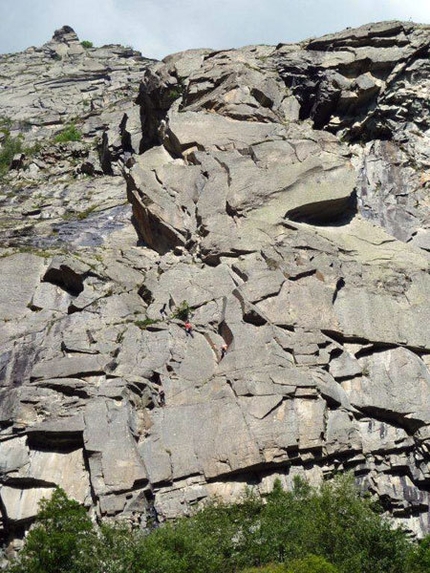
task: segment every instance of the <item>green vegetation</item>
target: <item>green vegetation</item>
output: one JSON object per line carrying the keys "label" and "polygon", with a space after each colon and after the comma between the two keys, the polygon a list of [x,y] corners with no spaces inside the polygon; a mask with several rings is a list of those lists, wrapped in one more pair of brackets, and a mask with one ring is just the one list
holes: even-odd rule
{"label": "green vegetation", "polygon": [[428,573],[430,570],[430,535],[429,535],[421,541],[417,546],[415,546],[409,555],[408,560],[407,572],[412,573]]}
{"label": "green vegetation", "polygon": [[315,555],[310,555],[302,559],[293,560],[284,570],[287,573],[338,573],[339,570],[333,565],[330,563],[323,557]]}
{"label": "green vegetation", "polygon": [[47,572],[66,573],[78,571],[85,571],[84,567],[87,556],[91,551],[91,538],[95,536],[92,523],[83,507],[75,501],[69,500],[63,490],[57,489],[50,500],[42,500],[36,526],[29,532],[24,549],[21,552],[19,560],[8,569],[13,573],[38,573]]}
{"label": "green vegetation", "polygon": [[[24,153],[27,158],[31,158],[41,152],[42,145],[39,141],[30,146],[24,146],[24,137],[22,133],[20,133],[16,136],[11,136],[12,121],[8,118],[0,117],[0,179],[6,175],[10,168],[14,155],[21,153]],[[17,123],[20,130],[27,131],[31,130],[31,123],[23,120]]]}
{"label": "green vegetation", "polygon": [[140,328],[142,330],[144,330],[149,326],[158,322],[160,321],[149,318],[147,318],[143,320],[138,320],[134,321],[134,324]]}
{"label": "green vegetation", "polygon": [[285,573],[286,570],[284,564],[269,564],[262,567],[253,567],[244,569],[241,573]]}
{"label": "green vegetation", "polygon": [[167,97],[170,102],[172,102],[181,97],[183,93],[183,87],[180,85],[168,89],[167,93]]}
{"label": "green vegetation", "polygon": [[97,209],[97,205],[93,205],[82,211],[77,214],[77,218],[78,220],[82,220],[86,219],[89,215]]}
{"label": "green vegetation", "polygon": [[1,133],[0,142],[0,178],[3,178],[9,170],[14,155],[22,151],[23,136],[20,133],[17,137],[12,137],[10,132],[11,124],[11,120],[4,118],[0,118],[0,135]]}
{"label": "green vegetation", "polygon": [[175,318],[184,321],[188,320],[191,316],[191,308],[186,300],[183,300],[179,306],[178,306],[173,314],[173,318]]}
{"label": "green vegetation", "polygon": [[422,573],[430,571],[430,536],[418,545],[411,542],[404,531],[392,527],[368,497],[361,497],[349,476],[342,476],[315,489],[298,479],[292,492],[285,492],[278,482],[264,501],[248,491],[240,504],[231,505],[219,502],[208,505],[193,516],[160,526],[149,534],[105,525],[97,529],[89,520],[84,509],[66,497],[62,490],[57,490],[50,501],[43,501],[36,525],[30,532],[18,559],[6,569],[8,573],[152,573]]}
{"label": "green vegetation", "polygon": [[56,143],[64,143],[76,141],[81,141],[82,135],[80,131],[79,131],[74,123],[71,123],[64,128],[60,133],[55,136],[54,141]]}
{"label": "green vegetation", "polygon": [[82,47],[84,47],[86,49],[93,48],[93,43],[91,41],[85,40],[81,42]]}
{"label": "green vegetation", "polygon": [[28,157],[33,157],[39,153],[40,153],[43,148],[43,146],[41,142],[36,142],[31,146],[27,146],[23,148],[23,151],[27,158]]}
{"label": "green vegetation", "polygon": [[68,211],[62,215],[62,219],[65,221],[78,220],[84,220],[90,216],[97,208],[97,205],[93,205],[82,211]]}

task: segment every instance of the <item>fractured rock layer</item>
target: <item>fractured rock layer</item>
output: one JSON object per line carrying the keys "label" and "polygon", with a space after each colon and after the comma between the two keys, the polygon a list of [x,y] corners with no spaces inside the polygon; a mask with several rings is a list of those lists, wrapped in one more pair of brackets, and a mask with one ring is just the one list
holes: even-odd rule
{"label": "fractured rock layer", "polygon": [[[430,344],[429,207],[427,190],[430,179],[428,81],[429,27],[390,21],[297,44],[254,46],[230,51],[192,50],[154,62],[120,46],[83,49],[71,28],[62,28],[47,45],[0,58],[0,74],[8,80],[0,98],[12,137],[21,131],[28,149],[1,182],[1,357],[1,507],[5,539],[20,536],[36,514],[38,501],[58,485],[93,510],[94,516],[123,518],[139,526],[188,513],[197,502],[214,495],[236,500],[248,484],[264,495],[278,476],[287,488],[297,474],[315,483],[337,471],[353,471],[361,485],[380,497],[385,509],[419,536],[429,531]],[[73,118],[82,140],[60,143],[55,137]],[[183,326],[187,314],[193,325],[189,334]]]}

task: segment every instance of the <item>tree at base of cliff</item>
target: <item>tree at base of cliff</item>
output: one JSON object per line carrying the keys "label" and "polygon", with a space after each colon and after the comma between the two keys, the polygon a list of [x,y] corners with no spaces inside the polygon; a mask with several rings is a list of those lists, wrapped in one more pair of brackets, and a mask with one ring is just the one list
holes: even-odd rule
{"label": "tree at base of cliff", "polygon": [[242,570],[241,573],[339,573],[338,569],[324,558],[320,556],[310,555],[301,559],[297,559],[288,564],[273,564],[273,563],[260,567],[253,567]]}
{"label": "tree at base of cliff", "polygon": [[139,573],[230,573],[242,572],[275,573],[283,571],[296,573],[405,573],[407,558],[412,546],[404,531],[394,528],[378,511],[371,499],[360,496],[351,476],[340,476],[317,489],[298,479],[292,492],[284,491],[279,482],[264,501],[251,494],[246,496],[241,504],[234,505],[215,503],[196,513],[194,517],[161,527],[143,539],[135,551],[134,570]]}
{"label": "tree at base of cliff", "polygon": [[78,502],[68,499],[65,493],[61,488],[57,488],[52,495],[51,499],[45,499],[41,501],[36,524],[27,535],[25,545],[20,554],[18,560],[7,570],[11,573],[79,573],[88,570],[88,556],[95,539],[93,527],[85,509]]}
{"label": "tree at base of cliff", "polygon": [[68,498],[61,489],[56,490],[51,499],[42,501],[36,524],[28,534],[26,543],[17,560],[6,572],[13,573],[282,573],[427,573],[428,541],[416,546],[409,541],[404,531],[395,529],[377,511],[371,500],[360,496],[351,476],[340,476],[316,489],[297,479],[293,491],[284,491],[279,481],[264,501],[249,491],[240,504],[213,502],[194,515],[162,526],[151,532],[131,531],[126,527],[104,525],[94,528],[83,507]]}
{"label": "tree at base of cliff", "polygon": [[428,535],[419,543],[409,555],[407,571],[411,573],[426,573],[430,572],[430,535]]}

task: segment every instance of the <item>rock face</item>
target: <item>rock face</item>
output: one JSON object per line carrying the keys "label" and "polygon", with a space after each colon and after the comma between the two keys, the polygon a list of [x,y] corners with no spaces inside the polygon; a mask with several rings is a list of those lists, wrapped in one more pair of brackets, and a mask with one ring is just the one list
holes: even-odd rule
{"label": "rock face", "polygon": [[[20,538],[35,516],[38,501],[59,485],[100,518],[127,519],[139,527],[190,512],[195,503],[214,495],[235,500],[248,484],[264,495],[278,477],[287,488],[297,474],[315,483],[339,471],[353,471],[361,485],[377,495],[394,518],[420,536],[430,531],[430,306],[429,250],[430,112],[428,104],[430,27],[389,21],[297,44],[258,46],[220,52],[192,50],[155,62],[119,45],[84,49],[71,28],[60,29],[46,46],[0,57],[0,106],[4,117],[3,142],[22,134],[22,155],[1,181],[0,335],[1,345],[0,460],[2,525],[5,542]],[[80,142],[57,137],[72,125],[80,132]],[[190,333],[183,326],[187,314],[193,324]]]}

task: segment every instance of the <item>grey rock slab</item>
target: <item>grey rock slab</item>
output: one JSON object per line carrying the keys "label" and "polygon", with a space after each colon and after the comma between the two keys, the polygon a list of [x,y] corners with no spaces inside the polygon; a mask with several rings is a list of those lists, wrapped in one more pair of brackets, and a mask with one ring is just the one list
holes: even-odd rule
{"label": "grey rock slab", "polygon": [[189,264],[179,263],[170,270],[161,274],[156,285],[151,288],[157,307],[149,308],[148,315],[152,318],[159,318],[159,306],[169,302],[172,313],[185,301],[192,309],[213,300],[222,298],[233,289],[235,285],[231,276],[231,272],[227,265],[219,265],[214,268],[193,263]]}
{"label": "grey rock slab", "polygon": [[346,409],[350,409],[350,403],[347,395],[339,383],[328,373],[324,371],[319,372],[313,372],[313,376],[316,382],[316,385],[322,396],[327,402],[334,404],[338,407],[342,407]]}
{"label": "grey rock slab", "polygon": [[372,38],[380,39],[388,37],[392,43],[396,41],[399,33],[402,33],[406,26],[404,22],[398,21],[387,21],[368,24],[355,28],[348,28],[338,33],[325,35],[320,38],[310,40],[307,46],[307,50],[320,50],[325,46],[330,46],[334,45],[355,47],[367,43]]}
{"label": "grey rock slab", "polygon": [[363,453],[367,454],[371,452],[372,454],[380,453],[385,455],[388,452],[393,452],[397,451],[401,448],[412,446],[413,438],[409,436],[407,432],[403,429],[382,421],[369,418],[360,420],[356,423],[359,429]]}
{"label": "grey rock slab", "polygon": [[253,303],[257,303],[261,300],[278,294],[285,279],[285,277],[281,271],[277,270],[273,271],[267,270],[259,273],[254,273],[246,283],[239,288],[240,292],[244,298]]}
{"label": "grey rock slab", "polygon": [[100,356],[106,356],[115,351],[118,346],[117,340],[123,330],[125,330],[125,326],[119,327],[118,320],[114,314],[110,320],[107,314],[101,312],[101,308],[105,309],[105,305],[100,305],[97,309],[98,312],[75,312],[69,315],[58,323],[59,330],[54,333],[52,340],[47,341],[47,346],[50,351],[44,359],[58,358],[60,352],[68,355],[69,359],[79,357],[73,353],[90,354],[100,354]]}
{"label": "grey rock slab", "polygon": [[[332,304],[334,289],[314,276],[309,276],[297,281],[285,281],[278,295],[258,302],[257,306],[269,320],[278,325],[296,325],[303,328],[319,328],[327,330],[338,330],[338,321],[334,312]],[[313,302],[318,299],[318,311]]]}
{"label": "grey rock slab", "polygon": [[282,385],[296,387],[317,387],[317,381],[310,371],[303,368],[297,368],[291,367],[289,368],[274,370],[270,372],[270,379],[277,385]]}
{"label": "grey rock slab", "polygon": [[396,349],[375,353],[361,360],[367,375],[352,381],[346,381],[342,385],[352,404],[361,409],[375,414],[388,422],[395,422],[409,431],[417,429],[421,426],[429,424],[430,418],[429,390],[430,386],[430,372],[421,359],[414,353],[404,348],[396,348]]}
{"label": "grey rock slab", "polygon": [[165,451],[170,458],[170,475],[175,479],[201,473],[207,478],[237,470],[260,462],[260,453],[235,401],[230,398],[217,400],[211,403],[191,404],[159,410],[154,418],[150,436],[143,442],[140,448],[151,482],[165,476],[168,468],[167,457],[163,454],[161,461],[164,472],[159,473],[156,462],[151,454],[156,446]]}
{"label": "grey rock slab", "polygon": [[74,395],[81,396],[86,398],[93,395],[96,390],[88,381],[77,378],[51,378],[53,379],[39,380],[37,383],[38,387],[44,387],[69,395]]}
{"label": "grey rock slab", "polygon": [[171,68],[175,69],[177,75],[182,78],[187,78],[192,72],[200,67],[203,61],[204,57],[210,53],[211,49],[189,49],[191,50],[182,51],[178,53],[172,54],[164,58],[163,62]]}
{"label": "grey rock slab", "polygon": [[340,452],[349,451],[355,451],[360,452],[362,448],[362,439],[360,433],[360,426],[354,419],[351,413],[341,409],[330,410],[327,415],[326,429],[325,434],[325,448],[328,455]]}
{"label": "grey rock slab", "polygon": [[171,356],[172,336],[177,337],[182,334],[177,325],[171,325],[172,334],[167,330],[162,330],[155,332],[151,332],[141,329],[134,325],[130,325],[121,336],[122,340],[119,344],[120,351],[116,359],[118,365],[115,371],[116,374],[125,378],[129,378],[133,376],[146,376],[150,377],[155,370],[162,370],[165,364],[170,360]]}
{"label": "grey rock slab", "polygon": [[423,300],[411,306],[406,297],[399,300],[388,294],[367,292],[363,289],[353,288],[340,294],[335,303],[334,308],[341,331],[348,337],[405,345],[417,348],[430,348],[430,336],[427,319],[429,313],[427,303]]}
{"label": "grey rock slab", "polygon": [[270,414],[282,401],[282,395],[272,395],[270,396],[245,397],[240,400],[240,404],[243,410],[255,418],[260,420],[264,418]]}
{"label": "grey rock slab", "polygon": [[123,512],[125,508],[127,499],[126,495],[116,494],[111,495],[104,495],[100,496],[99,505],[102,515],[107,516],[114,516]]}
{"label": "grey rock slab", "polygon": [[262,66],[262,60],[251,51],[246,49],[235,51],[226,51],[219,53],[213,53],[207,56],[201,66],[190,76],[187,90],[184,95],[184,104],[186,108],[194,111],[204,109],[214,109],[221,114],[244,119],[252,118],[258,120],[264,118],[273,121],[277,119],[275,112],[279,106],[283,93],[282,85],[279,81],[277,75]]}
{"label": "grey rock slab", "polygon": [[179,376],[184,379],[195,382],[207,380],[214,374],[217,363],[217,356],[214,350],[208,342],[206,338],[195,330],[193,339],[184,332],[182,336],[185,341],[186,351],[178,369],[176,371]]}
{"label": "grey rock slab", "polygon": [[[251,211],[257,207],[260,211],[260,217],[264,217],[267,222],[271,221],[277,212],[278,218],[283,216],[292,217],[323,217],[326,208],[332,217],[346,209],[348,200],[355,187],[356,175],[351,165],[340,157],[319,153],[310,156],[300,162],[283,161],[272,164],[270,170],[260,168],[250,159],[245,157],[229,166],[231,181],[227,200],[232,209],[239,211]],[[290,146],[286,141],[287,158]]]}
{"label": "grey rock slab", "polygon": [[2,288],[0,292],[0,315],[3,320],[15,320],[30,312],[27,307],[31,302],[33,294],[41,278],[46,267],[46,263],[44,258],[28,253],[22,253],[0,258],[0,272],[2,279]]}
{"label": "grey rock slab", "polygon": [[[270,413],[261,419],[256,418],[254,415],[247,415],[247,421],[257,444],[261,452],[261,455],[265,463],[277,462],[281,462],[288,459],[288,450],[297,448],[299,441],[299,421],[294,401],[290,400],[285,400],[280,403],[277,397],[278,406],[273,409]],[[241,404],[245,401],[251,399],[241,398]]]}
{"label": "grey rock slab", "polygon": [[184,511],[187,514],[191,512],[194,505],[209,495],[209,487],[204,483],[202,478],[198,476],[194,477],[176,481],[172,486],[163,488],[157,491],[154,505],[161,516],[166,519],[170,519]]}
{"label": "grey rock slab", "polygon": [[252,144],[271,139],[280,139],[284,133],[284,127],[275,125],[255,122],[246,122],[235,120],[206,112],[187,112],[179,113],[171,113],[168,124],[168,135],[172,141],[173,147],[180,153],[193,146],[206,150],[215,149],[219,150],[240,149],[248,147]]}
{"label": "grey rock slab", "polygon": [[64,357],[36,364],[32,371],[31,376],[34,379],[66,378],[75,377],[84,377],[93,374],[104,373],[106,366],[110,359],[104,356],[84,355],[76,356]]}
{"label": "grey rock slab", "polygon": [[[197,199],[198,189],[204,184],[199,168],[187,168],[184,164],[172,163],[157,169],[146,167],[144,154],[140,159],[132,168],[129,175],[131,179],[133,188],[128,194],[133,198],[134,209],[139,218],[142,236],[150,246],[157,245],[157,238],[154,234],[156,230],[155,225],[162,225],[176,234],[178,240],[189,232],[194,230],[194,220],[191,216],[194,212],[194,203]],[[147,223],[153,218],[152,230]],[[173,201],[176,197],[178,202]]]}
{"label": "grey rock slab", "polygon": [[138,483],[143,483],[147,481],[147,474],[143,463],[138,453],[135,441],[130,430],[130,410],[128,405],[122,401],[118,402],[109,398],[93,400],[87,404],[84,416],[85,423],[84,440],[84,446],[89,458],[89,466],[92,485],[97,496],[134,489]]}
{"label": "grey rock slab", "polygon": [[85,502],[90,492],[90,488],[89,477],[85,465],[82,448],[68,453],[58,452],[50,452],[34,450],[30,451],[29,459],[29,463],[20,470],[14,477],[15,480],[22,480],[23,483],[34,480],[35,483],[44,483],[46,487],[52,485],[62,487],[71,497],[81,503]]}
{"label": "grey rock slab", "polygon": [[336,379],[340,380],[344,378],[349,378],[354,377],[362,373],[362,369],[358,361],[348,352],[344,351],[337,357],[330,360],[329,369],[331,375]]}
{"label": "grey rock slab", "polygon": [[155,204],[154,210],[148,208],[137,190],[132,190],[129,194],[131,202],[133,206],[133,216],[143,240],[148,247],[154,249],[161,254],[163,254],[176,247],[183,247],[186,241],[184,233],[178,231],[176,227],[171,225],[169,221],[173,220],[178,227],[182,229],[183,219],[182,214],[176,206],[169,205],[167,211],[167,218],[164,217],[164,210]]}
{"label": "grey rock slab", "polygon": [[299,447],[303,450],[323,447],[322,437],[325,429],[324,424],[324,417],[327,407],[325,400],[319,398],[317,399],[295,398],[294,403],[294,409],[297,417],[298,435]]}
{"label": "grey rock slab", "polygon": [[[263,342],[258,340],[258,336],[256,331],[254,339],[248,340],[244,337],[238,335],[234,337],[234,341],[228,351],[227,354],[219,365],[218,373],[233,375],[236,377],[241,376],[249,376],[252,372],[263,370],[266,365],[273,366],[273,371],[280,366],[287,368],[291,366],[291,359],[286,353],[276,354],[273,349]],[[288,384],[288,373],[284,379],[284,384]]]}
{"label": "grey rock slab", "polygon": [[95,285],[88,284],[90,285],[84,284],[86,285],[82,285],[83,289],[71,302],[70,308],[73,312],[80,311],[92,306],[96,303],[101,299],[103,295],[103,291]]}
{"label": "grey rock slab", "polygon": [[67,313],[71,298],[69,294],[57,286],[47,283],[40,283],[35,290],[33,295],[29,304],[34,308],[37,312],[42,309],[64,313]]}
{"label": "grey rock slab", "polygon": [[402,242],[395,239],[383,229],[358,216],[351,220],[348,225],[338,227],[334,226],[321,227],[317,228],[317,234],[329,240],[344,252],[344,257],[353,256],[354,260],[363,264],[383,266],[390,264],[401,269],[427,269],[428,259],[422,251],[407,246]]}
{"label": "grey rock slab", "polygon": [[255,379],[249,379],[248,376],[234,380],[229,382],[237,396],[262,396],[281,395],[294,396],[295,389],[294,385],[290,385],[286,382],[277,386],[274,385],[269,374],[270,370],[267,372],[260,371],[255,373]]}
{"label": "grey rock slab", "polygon": [[428,229],[419,229],[413,237],[411,241],[412,245],[418,247],[427,251],[430,251],[430,230]]}
{"label": "grey rock slab", "polygon": [[113,281],[129,289],[134,289],[142,284],[144,276],[142,272],[121,261],[115,253],[110,257],[105,255],[103,258],[104,273]]}
{"label": "grey rock slab", "polygon": [[196,207],[196,215],[201,219],[205,226],[208,225],[207,221],[219,214],[225,214],[226,208],[226,200],[229,183],[229,174],[224,159],[233,152],[215,152],[194,151],[187,156],[188,161],[192,161],[199,165],[203,175],[206,173],[206,181],[199,194]]}
{"label": "grey rock slab", "polygon": [[[358,150],[359,164],[359,171],[357,201],[360,212],[365,218],[383,227],[392,235],[402,241],[409,241],[419,229],[426,219],[424,212],[420,212],[415,208],[416,200],[420,201],[421,197],[420,182],[417,171],[409,165],[408,154],[401,143],[394,142],[373,142],[367,144],[365,148]],[[411,137],[410,145],[415,145]],[[417,151],[411,153],[416,157]]]}
{"label": "grey rock slab", "polygon": [[144,312],[145,308],[143,301],[135,292],[128,293],[126,292],[118,294],[114,293],[112,287],[106,286],[101,289],[90,287],[86,288],[72,303],[70,307],[73,312],[82,310],[91,313],[98,312],[101,317],[105,318],[105,322],[109,324],[116,324],[127,317],[135,316]]}
{"label": "grey rock slab", "polygon": [[49,499],[55,488],[44,487],[46,488],[27,488],[11,487],[3,485],[0,490],[0,495],[5,512],[6,519],[12,522],[26,521],[35,517],[39,510],[39,504],[41,500],[45,498]]}
{"label": "grey rock slab", "polygon": [[2,441],[0,451],[0,472],[4,475],[11,473],[14,473],[29,462],[29,449],[26,443],[26,439],[23,435],[23,437],[14,438],[9,440]]}
{"label": "grey rock slab", "polygon": [[[82,444],[82,436],[84,429],[84,424],[82,414],[76,411],[71,415],[61,410],[58,412],[53,411],[43,422],[38,420],[26,430],[29,442],[36,447],[51,447],[54,445],[60,449],[66,450],[71,447],[76,447]],[[66,404],[62,403],[63,409],[67,411]],[[76,399],[72,403],[76,409]],[[64,415],[55,416],[56,412]],[[20,397],[23,401],[25,397]]]}

